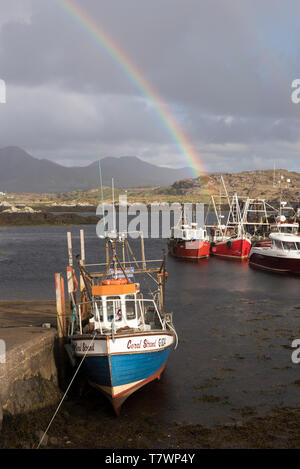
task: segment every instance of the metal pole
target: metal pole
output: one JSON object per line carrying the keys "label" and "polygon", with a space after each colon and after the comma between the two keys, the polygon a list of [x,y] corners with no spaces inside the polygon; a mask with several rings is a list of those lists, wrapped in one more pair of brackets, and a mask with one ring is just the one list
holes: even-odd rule
{"label": "metal pole", "polygon": [[[85,244],[84,235],[84,231],[82,228],[80,231],[81,250],[81,258],[80,263],[83,267],[85,264]],[[85,285],[84,280],[82,275],[80,272],[80,291],[82,295],[83,289],[84,291]]]}

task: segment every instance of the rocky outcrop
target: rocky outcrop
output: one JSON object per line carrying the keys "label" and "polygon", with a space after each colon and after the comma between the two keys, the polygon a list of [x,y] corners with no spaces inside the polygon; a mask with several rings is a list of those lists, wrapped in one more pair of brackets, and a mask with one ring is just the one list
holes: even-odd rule
{"label": "rocky outcrop", "polygon": [[281,197],[286,200],[296,202],[300,202],[300,173],[283,170],[267,170],[257,170],[255,171],[247,171],[236,173],[212,174],[208,176],[202,176],[198,178],[194,178],[184,179],[176,182],[165,190],[166,193],[182,196],[188,196],[207,193],[219,195],[220,191],[224,194],[224,190],[221,179],[222,176],[229,194],[237,192],[239,196],[255,198],[263,198],[267,200],[278,201]]}

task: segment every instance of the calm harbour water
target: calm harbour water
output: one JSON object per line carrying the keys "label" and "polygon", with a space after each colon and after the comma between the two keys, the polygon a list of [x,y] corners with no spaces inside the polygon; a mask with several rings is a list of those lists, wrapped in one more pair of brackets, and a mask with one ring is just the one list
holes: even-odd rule
{"label": "calm harbour water", "polygon": [[[179,348],[172,353],[160,382],[151,383],[131,396],[124,404],[123,411],[132,418],[157,417],[162,421],[210,425],[242,420],[241,415],[261,415],[275,407],[298,406],[300,366],[291,362],[291,341],[300,337],[300,278],[272,274],[251,269],[246,262],[233,262],[213,258],[200,262],[180,261],[168,256],[167,261],[168,276],[166,310],[174,312],[174,320],[179,338]],[[67,260],[66,232],[72,231],[74,255],[80,252],[79,229],[85,229],[87,263],[102,262],[104,257],[104,241],[96,238],[95,225],[65,227],[18,227],[0,228],[0,300],[55,300],[54,277],[55,272],[65,272]],[[167,249],[167,240],[145,239],[146,258],[159,259],[163,249]],[[99,405],[106,413],[111,411],[108,401],[99,393]]]}

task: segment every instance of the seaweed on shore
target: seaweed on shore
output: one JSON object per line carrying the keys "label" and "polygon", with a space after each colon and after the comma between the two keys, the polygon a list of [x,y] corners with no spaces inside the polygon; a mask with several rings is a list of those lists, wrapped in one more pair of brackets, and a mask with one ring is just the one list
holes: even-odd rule
{"label": "seaweed on shore", "polygon": [[[249,408],[241,409],[240,414],[241,421],[233,421],[226,424],[208,428],[202,425],[192,425],[181,423],[164,423],[148,418],[131,419],[129,415],[124,414],[121,418],[116,418],[104,412],[102,408],[92,411],[76,401],[67,401],[55,419],[43,446],[47,448],[124,449],[143,449],[162,448],[166,449],[237,448],[300,448],[300,408],[275,408],[271,414],[259,417],[253,416],[256,412],[253,407],[249,413]],[[55,410],[51,407],[21,416],[5,416],[3,423],[2,435],[0,439],[0,448],[36,448],[43,433]]]}

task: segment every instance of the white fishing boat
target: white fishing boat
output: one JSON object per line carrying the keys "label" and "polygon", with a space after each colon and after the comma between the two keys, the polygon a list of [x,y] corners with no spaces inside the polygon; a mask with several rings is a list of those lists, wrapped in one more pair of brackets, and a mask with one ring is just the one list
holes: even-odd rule
{"label": "white fishing boat", "polygon": [[[128,233],[112,233],[105,236],[106,262],[101,264],[86,264],[81,260],[79,264],[82,285],[81,300],[77,302],[72,291],[73,312],[69,326],[69,339],[72,349],[73,358],[78,362],[84,358],[83,367],[87,379],[90,384],[104,393],[110,400],[117,415],[119,415],[122,403],[134,392],[154,379],[159,379],[164,370],[171,351],[177,347],[177,336],[173,323],[171,314],[165,312],[164,304],[167,275],[165,268],[165,259],[146,261],[144,253],[144,243],[141,235],[141,247],[142,259],[137,261],[128,241]],[[142,282],[136,278],[145,276],[154,283],[154,289],[145,294],[142,287]],[[125,255],[125,251],[129,253],[129,259]]]}
{"label": "white fishing boat", "polygon": [[278,231],[270,234],[269,240],[255,243],[252,247],[249,256],[249,265],[274,272],[300,274],[300,237],[292,233],[284,232],[278,232]]}

